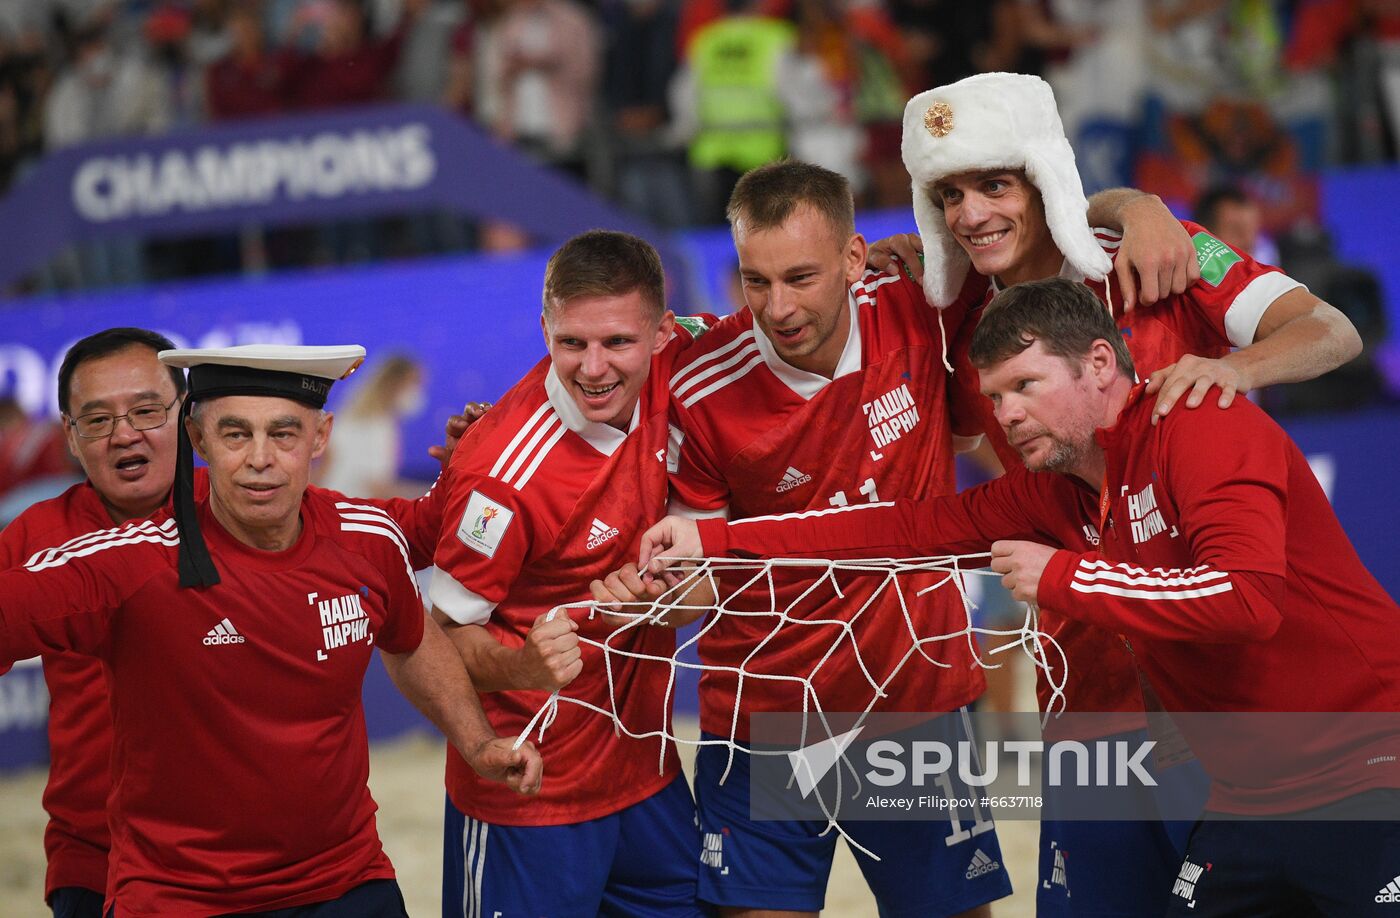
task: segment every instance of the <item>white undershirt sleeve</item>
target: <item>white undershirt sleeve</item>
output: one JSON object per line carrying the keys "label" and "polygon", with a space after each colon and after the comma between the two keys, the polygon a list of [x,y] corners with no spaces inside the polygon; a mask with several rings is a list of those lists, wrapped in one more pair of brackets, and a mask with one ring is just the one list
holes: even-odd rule
{"label": "white undershirt sleeve", "polygon": [[432,605],[460,625],[483,624],[488,621],[497,604],[466,588],[453,575],[435,566],[432,570],[429,595]]}
{"label": "white undershirt sleeve", "polygon": [[703,510],[694,508],[673,497],[668,502],[667,511],[668,515],[674,515],[693,520],[717,518],[729,520],[729,508],[727,504],[715,509]]}
{"label": "white undershirt sleeve", "polygon": [[1258,325],[1263,315],[1276,299],[1303,284],[1280,272],[1269,272],[1256,277],[1237,295],[1226,312],[1224,319],[1227,335],[1233,347],[1242,348],[1254,343]]}

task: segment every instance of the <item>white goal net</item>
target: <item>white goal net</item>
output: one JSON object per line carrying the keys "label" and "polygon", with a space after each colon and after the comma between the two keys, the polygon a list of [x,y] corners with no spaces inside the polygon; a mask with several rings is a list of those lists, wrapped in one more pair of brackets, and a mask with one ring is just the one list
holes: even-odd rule
{"label": "white goal net", "polygon": [[[617,736],[661,740],[658,767],[665,765],[667,744],[726,747],[729,758],[720,782],[728,779],[736,754],[783,755],[787,753],[752,749],[738,737],[746,698],[753,693],[779,692],[795,702],[792,712],[804,714],[802,747],[853,729],[847,716],[838,729],[826,718],[830,709],[821,686],[841,683],[845,715],[853,694],[866,700],[855,725],[879,706],[899,680],[933,679],[951,665],[943,660],[951,642],[964,642],[974,664],[991,670],[1007,664],[1006,654],[1019,651],[1030,659],[1051,691],[1046,716],[1063,709],[1066,666],[1063,651],[1051,636],[1040,630],[1037,609],[1029,607],[1019,627],[994,628],[975,625],[968,578],[998,576],[985,569],[987,554],[899,559],[828,560],[701,558],[682,562],[690,568],[688,578],[656,602],[628,604],[618,612],[591,602],[558,607],[552,614],[569,614],[578,619],[606,616],[618,625],[602,639],[582,637],[581,642],[602,652],[588,665],[604,667],[608,691],[604,705],[571,696],[568,686],[552,694],[521,733],[520,742],[531,738],[547,750],[548,732],[561,705],[578,705],[611,720]],[[696,738],[678,735],[672,712],[675,694],[685,670],[722,678],[734,698],[727,735]],[[663,724],[629,724],[624,716],[616,676],[629,660],[668,667]],[[667,658],[637,651],[627,634],[634,629],[668,625],[695,616],[696,597],[711,593],[700,625]],[[737,659],[726,665],[700,663],[692,649],[726,625],[739,627],[746,638]],[[921,610],[932,590],[952,591],[962,614],[929,616]],[[799,630],[803,653],[798,672],[782,672],[769,665],[769,656],[791,662],[792,632]],[[821,804],[829,824],[861,850],[839,826],[837,801]],[[878,652],[859,636],[879,618]]]}

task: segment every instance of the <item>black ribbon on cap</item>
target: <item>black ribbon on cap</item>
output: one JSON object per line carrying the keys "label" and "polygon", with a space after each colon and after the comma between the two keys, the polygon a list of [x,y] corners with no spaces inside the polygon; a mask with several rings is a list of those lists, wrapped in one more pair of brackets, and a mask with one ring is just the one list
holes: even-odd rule
{"label": "black ribbon on cap", "polygon": [[202,535],[194,496],[193,447],[185,423],[196,401],[234,395],[287,398],[320,410],[325,405],[333,380],[313,375],[224,365],[202,364],[189,369],[189,392],[181,410],[175,485],[173,499],[175,517],[179,533],[178,571],[180,587],[210,587],[220,583],[220,577]]}
{"label": "black ribbon on cap", "polygon": [[193,448],[185,422],[192,410],[193,400],[187,397],[180,411],[179,420],[177,465],[173,499],[175,517],[179,534],[178,567],[181,588],[214,586],[220,583],[220,577],[207,548],[200,529],[194,495],[193,464]]}

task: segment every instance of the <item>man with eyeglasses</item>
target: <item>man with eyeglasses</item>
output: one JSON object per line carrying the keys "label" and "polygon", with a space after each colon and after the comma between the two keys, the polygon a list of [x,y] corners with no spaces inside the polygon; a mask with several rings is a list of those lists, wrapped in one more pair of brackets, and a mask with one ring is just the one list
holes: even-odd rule
{"label": "man with eyeglasses", "polygon": [[[0,571],[23,564],[38,550],[90,533],[151,516],[167,503],[175,476],[180,404],[185,392],[185,376],[178,368],[161,366],[156,353],[175,347],[165,336],[140,328],[112,328],[84,338],[69,348],[58,373],[58,395],[69,449],[82,467],[87,479],[58,497],[34,505],[0,533]],[[57,918],[94,918],[101,915],[111,842],[106,810],[113,734],[102,664],[96,657],[58,651],[41,657],[51,698],[49,728],[51,766],[42,804],[51,817],[44,833],[48,866],[44,894]],[[416,564],[428,567],[437,536],[438,508],[429,500],[367,501],[386,509],[408,536]],[[465,418],[449,424],[448,450],[465,427]],[[200,493],[208,488],[202,468],[195,476]]]}

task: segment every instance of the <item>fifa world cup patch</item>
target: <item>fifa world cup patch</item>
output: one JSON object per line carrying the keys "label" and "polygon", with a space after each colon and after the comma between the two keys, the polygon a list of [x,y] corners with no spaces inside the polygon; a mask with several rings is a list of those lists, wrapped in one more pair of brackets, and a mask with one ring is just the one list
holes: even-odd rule
{"label": "fifa world cup patch", "polygon": [[1204,232],[1199,232],[1191,236],[1201,274],[1201,279],[1217,288],[1234,265],[1242,262],[1243,258],[1222,241]]}
{"label": "fifa world cup patch", "polygon": [[490,558],[494,557],[503,536],[513,521],[514,512],[475,490],[471,494],[457,532],[458,539],[468,547]]}

